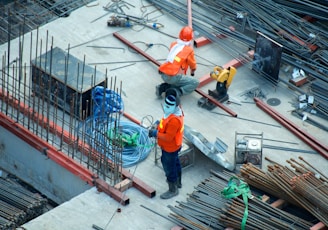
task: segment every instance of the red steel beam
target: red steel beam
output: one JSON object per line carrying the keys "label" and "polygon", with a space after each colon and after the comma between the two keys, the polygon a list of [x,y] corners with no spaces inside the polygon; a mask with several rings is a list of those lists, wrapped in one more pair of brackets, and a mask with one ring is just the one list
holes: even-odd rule
{"label": "red steel beam", "polygon": [[[137,47],[135,45],[124,38],[119,34],[116,32],[112,34],[125,44],[136,51],[147,59],[154,63],[155,65],[160,66],[161,64],[161,63]],[[235,117],[238,115],[229,108],[225,106],[221,103],[216,100],[215,102],[213,101],[214,104],[218,106],[225,111],[231,115]],[[204,97],[207,98],[211,101],[213,100],[213,98],[206,94],[201,90],[198,87],[195,91]]]}
{"label": "red steel beam", "polygon": [[25,142],[47,156],[61,166],[88,183],[89,185],[93,185],[93,180],[94,182],[95,175],[87,169],[83,167],[72,159],[60,151],[59,151],[47,142],[40,138],[36,135],[32,133],[23,126],[8,117],[4,114],[0,112],[0,125]]}
{"label": "red steel beam", "polygon": [[321,143],[319,141],[309,134],[302,130],[297,126],[279,113],[269,106],[267,105],[259,99],[254,97],[254,101],[256,102],[256,105],[266,112],[272,117],[280,123],[286,128],[290,130],[290,131],[315,150],[328,160],[328,147]]}
{"label": "red steel beam", "polygon": [[123,193],[111,186],[103,180],[98,178],[94,180],[94,182],[99,192],[103,192],[112,197],[118,202],[123,205],[128,205],[129,203],[129,198]]}
{"label": "red steel beam", "polygon": [[129,204],[129,198],[119,191],[111,187],[104,181],[87,169],[62,152],[57,150],[51,145],[34,134],[21,125],[12,120],[2,113],[0,113],[0,125],[19,138],[34,148],[45,154],[48,158],[52,160],[56,163],[92,186],[96,186],[98,190],[102,191],[110,196],[117,201],[124,205]]}
{"label": "red steel beam", "polygon": [[[243,65],[248,60],[245,58],[235,58],[237,59],[233,59],[227,63],[222,65],[223,68],[227,68],[231,66],[237,68]],[[200,78],[200,82],[199,87],[202,87],[207,84],[213,81],[213,80],[210,76],[210,74],[207,74]],[[247,52],[247,56],[249,57],[253,57],[254,53],[254,50],[251,50]]]}
{"label": "red steel beam", "polygon": [[318,47],[316,45],[310,44],[309,44],[305,42],[299,38],[293,35],[292,35],[285,31],[284,30],[280,30],[279,32],[278,30],[278,34],[283,36],[284,37],[289,39],[289,40],[297,42],[299,44],[304,47],[308,47],[311,51],[315,51]]}
{"label": "red steel beam", "polygon": [[[32,119],[44,128],[46,128],[51,132],[57,135],[63,134],[63,141],[67,143],[71,143],[71,140],[75,138],[67,132],[53,122],[43,117],[36,113],[30,108],[23,103],[18,101],[19,100],[14,99],[8,94],[4,92],[0,88],[0,97],[6,98],[6,102],[10,104],[13,107],[21,111],[24,115],[28,115]],[[128,178],[132,180],[134,186],[148,197],[152,198],[157,193],[154,189],[147,185],[138,178],[130,173],[130,172],[121,168],[121,173],[124,178]],[[79,141],[78,146],[79,150],[83,153],[87,155],[91,154],[94,159],[98,159],[101,154],[94,150],[86,144]],[[49,153],[57,163],[68,164],[68,168],[70,165],[70,163],[64,159],[58,158],[57,159],[57,155],[50,151]],[[122,195],[117,196],[111,191],[106,190],[105,193],[108,194],[113,194],[114,199],[120,202],[122,201]],[[126,117],[138,124],[141,123],[135,119],[131,116],[125,113],[124,114]],[[72,167],[70,169],[72,173],[77,172]],[[105,187],[98,183],[95,185],[99,185],[102,187],[102,191]],[[113,164],[109,159],[108,162],[109,164]],[[43,149],[39,149],[40,151]]]}
{"label": "red steel beam", "polygon": [[196,48],[199,48],[200,47],[208,44],[212,42],[208,39],[204,37],[200,37],[196,39],[194,39],[194,44]]}

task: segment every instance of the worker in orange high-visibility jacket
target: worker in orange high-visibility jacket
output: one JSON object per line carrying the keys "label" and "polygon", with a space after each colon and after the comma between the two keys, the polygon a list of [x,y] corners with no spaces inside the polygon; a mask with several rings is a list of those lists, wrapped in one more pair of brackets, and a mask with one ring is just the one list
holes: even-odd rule
{"label": "worker in orange high-visibility jacket", "polygon": [[184,123],[184,115],[182,110],[179,104],[179,99],[177,95],[170,94],[165,97],[163,106],[164,114],[163,118],[158,122],[157,128],[149,129],[149,137],[153,137],[157,139],[158,144],[162,150],[161,161],[165,174],[167,183],[169,188],[168,191],[160,195],[160,198],[164,199],[168,199],[177,195],[178,195],[178,188],[182,188],[181,179],[181,175],[182,169],[179,157],[179,153],[181,149],[183,141]]}
{"label": "worker in orange high-visibility jacket", "polygon": [[[199,85],[199,80],[194,77],[197,66],[193,48],[192,49],[193,35],[193,31],[191,27],[187,26],[182,28],[179,34],[179,38],[175,41],[171,43],[170,49],[169,53],[165,62],[161,64],[159,68],[159,72],[164,83],[156,86],[156,95],[160,98],[161,96],[167,89],[172,88],[176,89],[180,96],[183,95],[192,93]],[[190,68],[190,75],[187,75],[188,68]]]}

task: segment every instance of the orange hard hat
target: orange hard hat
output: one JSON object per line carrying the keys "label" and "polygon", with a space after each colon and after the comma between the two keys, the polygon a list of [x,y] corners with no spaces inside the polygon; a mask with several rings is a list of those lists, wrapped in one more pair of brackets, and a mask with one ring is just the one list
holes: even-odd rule
{"label": "orange hard hat", "polygon": [[193,31],[191,27],[187,26],[186,26],[182,28],[179,34],[179,38],[180,40],[188,42],[189,41],[193,39]]}

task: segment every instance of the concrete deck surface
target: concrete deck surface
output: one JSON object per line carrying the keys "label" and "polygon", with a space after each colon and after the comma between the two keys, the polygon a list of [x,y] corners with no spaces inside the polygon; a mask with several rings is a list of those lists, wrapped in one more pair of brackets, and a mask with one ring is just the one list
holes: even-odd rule
{"label": "concrete deck surface", "polygon": [[[71,47],[70,54],[82,60],[86,56],[86,63],[121,62],[131,61],[136,64],[123,68],[119,68],[129,63],[105,64],[96,64],[97,70],[104,72],[108,71],[108,75],[122,82],[124,95],[125,112],[140,120],[145,116],[150,115],[157,119],[162,116],[161,101],[155,97],[155,86],[160,83],[161,79],[157,72],[157,66],[130,49],[111,34],[116,32],[156,59],[163,61],[168,53],[168,47],[184,25],[159,11],[144,1],[132,0],[128,2],[136,7],[123,8],[126,14],[141,17],[148,13],[150,18],[155,18],[165,26],[157,31],[141,26],[135,26],[130,28],[108,27],[107,22],[110,14],[102,8],[111,1],[105,0],[98,0],[71,13],[69,17],[59,19],[39,28],[39,36],[44,42],[47,32],[54,40],[54,45],[64,49]],[[158,195],[167,190],[164,174],[162,169],[154,164],[154,153],[150,154],[146,160],[129,169],[135,175],[156,189],[157,195],[150,199],[134,188],[128,189],[125,194],[130,198],[130,205],[122,206],[106,194],[98,192],[93,188],[43,215],[23,225],[26,230],[57,230],[68,229],[85,230],[92,229],[93,224],[105,229],[147,229],[152,230],[171,229],[175,224],[145,209],[141,205],[148,207],[164,216],[168,215],[170,211],[167,205],[174,205],[176,201],[184,201],[188,193],[193,192],[193,187],[209,176],[209,170],[223,170],[221,166],[209,159],[200,152],[195,151],[195,164],[183,171],[183,188],[179,190],[179,195],[169,200],[161,200]],[[312,151],[310,147],[256,106],[251,98],[246,98],[242,93],[255,87],[260,87],[265,94],[267,99],[272,98],[280,99],[281,103],[274,108],[323,143],[327,143],[327,132],[311,125],[291,115],[290,111],[294,109],[293,103],[297,103],[298,92],[292,90],[282,83],[274,86],[252,71],[250,65],[240,66],[229,90],[230,100],[237,103],[224,104],[238,114],[237,118],[230,116],[219,107],[211,111],[199,107],[197,103],[201,96],[195,92],[182,98],[182,105],[185,115],[185,124],[203,134],[212,143],[218,137],[229,146],[225,157],[233,163],[235,139],[235,132],[255,134],[263,133],[266,139],[297,143],[296,145],[284,144],[280,142],[264,141],[269,145],[278,145],[286,147]],[[200,78],[212,71],[214,64],[222,65],[234,58],[219,46],[215,44],[209,44],[195,49],[198,66],[195,77]],[[319,154],[305,153],[267,149],[263,149],[263,156],[285,165],[286,160],[301,156],[328,176],[328,161]],[[11,55],[18,54],[18,40],[14,39],[11,44]],[[216,82],[212,82],[201,88],[205,93],[209,89],[215,89]],[[88,47],[93,45],[118,47],[123,49],[103,49]],[[247,47],[241,47],[240,53],[247,53]],[[25,35],[26,42],[30,40],[31,33]],[[263,160],[263,170],[269,162]],[[5,51],[7,47],[3,45],[0,50]],[[322,120],[322,124],[328,125],[328,121]],[[281,75],[290,76],[281,70]],[[150,48],[146,44],[153,44]],[[37,31],[33,31],[34,37]]]}

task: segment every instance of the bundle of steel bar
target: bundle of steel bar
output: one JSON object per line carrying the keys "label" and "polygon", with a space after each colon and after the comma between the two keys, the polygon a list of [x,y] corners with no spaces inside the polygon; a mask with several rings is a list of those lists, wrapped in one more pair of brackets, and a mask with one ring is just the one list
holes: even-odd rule
{"label": "bundle of steel bar", "polygon": [[[297,202],[299,206],[303,208],[309,212],[328,227],[328,220],[327,203],[323,203],[328,200],[328,187],[326,178],[321,178],[320,174],[310,172],[300,175],[297,173],[298,169],[292,170],[287,167],[277,165],[269,167],[268,175],[269,175],[275,185],[277,186],[283,191],[288,194],[291,198]],[[304,184],[303,182],[304,187],[300,187],[301,182],[300,181],[299,176],[303,177],[307,177],[311,180],[316,182],[313,184]],[[316,199],[320,198],[323,199],[322,203]],[[314,175],[320,175],[319,179]],[[321,192],[325,190],[327,192]],[[317,197],[314,199],[315,195]]]}
{"label": "bundle of steel bar", "polygon": [[[240,168],[240,174],[244,181],[256,188],[257,188],[268,194],[273,195],[282,199],[288,199],[288,196],[278,187],[273,184],[271,178],[261,169],[250,163],[246,163],[248,164],[243,164]],[[292,200],[290,200],[291,203],[296,204],[296,202]]]}
{"label": "bundle of steel bar", "polygon": [[[276,197],[281,198],[293,204],[303,208],[313,215],[315,217],[326,225],[328,225],[328,208],[327,204],[328,200],[328,178],[316,169],[301,157],[299,158],[303,163],[299,162],[294,159],[287,161],[290,164],[291,168],[279,164],[267,158],[267,160],[274,164],[268,166],[268,172],[266,173],[262,170],[251,164],[243,165],[240,172],[242,177],[247,183]],[[260,183],[262,179],[265,183]]]}
{"label": "bundle of steel bar", "polygon": [[28,190],[13,180],[8,179],[0,178],[0,217],[5,219],[18,225],[19,225],[43,213],[46,205],[48,203],[46,199]]}
{"label": "bundle of steel bar", "polygon": [[23,32],[21,31],[23,28],[24,33],[31,31],[36,28],[60,17],[67,16],[73,11],[93,1],[94,0],[77,0],[73,1],[61,0],[54,1],[50,0],[38,0],[32,1],[18,0],[13,1],[6,1],[11,3],[6,4],[1,1],[0,4],[0,28],[2,32],[0,35],[0,44],[7,42],[9,37],[13,39],[19,36]]}
{"label": "bundle of steel bar", "polygon": [[[248,211],[247,220],[245,225],[245,229],[261,229],[265,230],[274,229],[309,229],[312,225],[311,223],[291,214],[279,209],[273,207],[269,204],[262,201],[255,197],[248,200]],[[223,212],[220,216],[219,220],[227,226],[236,229],[240,229],[242,220],[244,216],[245,210],[245,205],[243,200],[238,198],[238,199],[229,200],[225,205]]]}
{"label": "bundle of steel bar", "polygon": [[0,230],[15,229],[16,225],[15,223],[4,218],[0,216]]}
{"label": "bundle of steel bar", "polygon": [[[231,177],[238,177],[234,174],[229,172],[217,172],[211,171],[211,176],[203,181],[196,187],[194,192],[187,197],[187,202],[176,202],[179,204],[174,207],[170,205],[169,207],[173,213],[170,213],[169,217],[173,222],[186,229],[208,230],[217,229],[225,229],[228,227],[232,227],[240,230],[245,208],[244,201],[240,198],[234,198],[229,200],[224,198],[221,193],[228,184]],[[248,215],[246,225],[246,229],[309,229],[313,224],[287,212],[271,206],[258,198],[258,196],[250,196]]]}
{"label": "bundle of steel bar", "polygon": [[[250,32],[260,31],[277,42],[283,45],[286,50],[298,56],[303,55],[309,57],[316,47],[326,47],[328,40],[328,33],[321,31],[321,28],[304,20],[298,15],[286,9],[282,10],[285,7],[270,0],[262,1],[260,5],[257,0],[248,1],[244,0],[239,2],[229,1],[197,1],[193,3],[198,6],[193,8],[193,27],[204,36],[211,40],[221,40],[220,43],[222,43],[222,36],[231,39],[247,44],[251,47],[255,46],[254,39],[254,34],[250,34]],[[155,5],[186,24],[187,20],[187,7],[185,1],[175,1],[174,3],[167,1],[150,1]],[[317,34],[311,38],[309,35],[311,32]],[[276,19],[278,13],[281,20]],[[232,25],[236,29],[231,29]],[[244,33],[246,28],[248,33]],[[215,18],[219,20],[211,20]],[[318,39],[318,36],[323,39]]]}
{"label": "bundle of steel bar", "polygon": [[328,86],[328,82],[322,81],[324,80],[318,80],[320,81],[315,81],[311,84],[311,88],[315,97],[317,98],[317,99],[318,104],[315,106],[319,108],[317,110],[323,114],[323,115],[328,116],[328,94],[327,90]]}
{"label": "bundle of steel bar", "polygon": [[24,223],[25,220],[26,222],[26,214],[23,210],[19,209],[12,205],[1,200],[0,201],[0,217],[1,217],[11,222],[13,222],[19,225]]}

